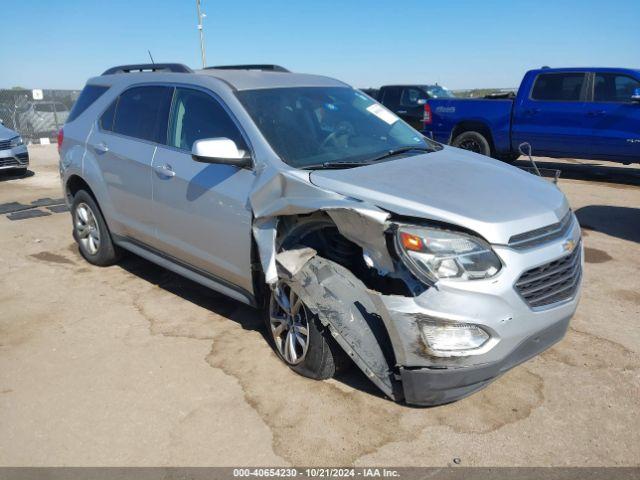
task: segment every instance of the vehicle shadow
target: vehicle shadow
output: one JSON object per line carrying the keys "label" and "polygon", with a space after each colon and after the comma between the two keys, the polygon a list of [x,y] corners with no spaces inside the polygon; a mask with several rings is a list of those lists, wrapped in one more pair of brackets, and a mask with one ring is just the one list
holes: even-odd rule
{"label": "vehicle shadow", "polygon": [[8,170],[4,171],[0,171],[0,182],[12,180],[16,180],[30,177],[36,174],[31,170],[27,170],[24,173],[20,172],[18,173],[12,170]]}
{"label": "vehicle shadow", "polygon": [[[635,186],[640,186],[640,168],[636,168],[622,167],[612,162],[581,160],[572,160],[565,162],[558,162],[553,159],[541,158],[534,158],[539,168],[556,169],[561,171],[560,179],[584,180]],[[530,161],[521,157],[519,160],[513,163],[514,166],[523,167],[531,167]]]}
{"label": "vehicle shadow", "polygon": [[[262,315],[262,311],[248,306],[179,275],[131,253],[127,253],[117,265],[130,273],[166,291],[184,299],[236,323],[245,330],[254,331],[260,333],[266,342],[270,345]],[[381,398],[385,397],[354,363],[348,368],[336,375],[335,380],[355,389]],[[283,363],[281,368],[287,368]]]}
{"label": "vehicle shadow", "polygon": [[635,242],[640,244],[640,208],[627,207],[603,205],[590,205],[578,209],[575,212],[580,224],[583,229],[592,230],[622,239]]}

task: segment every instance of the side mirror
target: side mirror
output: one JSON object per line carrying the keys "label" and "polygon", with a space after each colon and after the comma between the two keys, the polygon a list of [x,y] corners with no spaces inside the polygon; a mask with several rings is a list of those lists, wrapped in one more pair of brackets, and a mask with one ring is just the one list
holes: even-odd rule
{"label": "side mirror", "polygon": [[192,148],[192,158],[196,161],[206,163],[231,165],[241,168],[250,167],[252,163],[250,155],[243,151],[238,149],[234,141],[227,138],[222,137],[218,138],[201,139],[194,142]]}
{"label": "side mirror", "polygon": [[631,97],[631,101],[635,103],[640,103],[640,88],[635,88],[633,93]]}

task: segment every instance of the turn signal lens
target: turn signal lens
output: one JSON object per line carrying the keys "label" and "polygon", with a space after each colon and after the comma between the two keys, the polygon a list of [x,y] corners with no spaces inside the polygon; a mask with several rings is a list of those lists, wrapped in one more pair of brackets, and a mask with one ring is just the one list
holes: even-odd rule
{"label": "turn signal lens", "polygon": [[423,243],[422,239],[418,236],[410,234],[405,232],[400,233],[402,245],[406,250],[419,251],[423,250]]}

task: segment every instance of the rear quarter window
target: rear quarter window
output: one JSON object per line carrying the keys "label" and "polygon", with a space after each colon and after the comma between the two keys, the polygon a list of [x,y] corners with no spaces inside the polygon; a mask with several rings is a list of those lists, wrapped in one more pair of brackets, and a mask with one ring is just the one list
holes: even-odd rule
{"label": "rear quarter window", "polygon": [[103,130],[112,131],[113,127],[113,123],[114,121],[118,98],[117,97],[105,111],[100,118],[99,122],[100,126]]}
{"label": "rear quarter window", "polygon": [[72,108],[67,119],[67,122],[72,121],[85,111],[90,106],[102,95],[107,91],[109,87],[93,85],[87,85],[82,91]]}

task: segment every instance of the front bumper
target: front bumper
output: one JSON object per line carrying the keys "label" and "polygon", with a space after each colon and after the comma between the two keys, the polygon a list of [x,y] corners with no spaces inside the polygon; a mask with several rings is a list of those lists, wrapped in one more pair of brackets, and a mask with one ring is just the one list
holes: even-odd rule
{"label": "front bumper", "polygon": [[[581,248],[579,223],[575,221],[572,228],[565,237],[554,242],[528,250],[517,250],[504,246],[493,246],[505,266],[495,278],[470,282],[441,281],[417,297],[381,296],[383,306],[380,310],[392,344],[406,403],[420,405],[435,405],[450,402],[463,397],[483,387],[502,373],[548,348],[562,338],[577,307],[580,294],[580,279],[572,297],[545,307],[530,307],[517,292],[515,284],[524,272],[567,255],[566,244],[568,239]],[[478,325],[491,335],[491,344],[460,357],[435,356],[426,347],[420,333],[420,324],[425,318]],[[584,261],[581,257],[581,270]]]}
{"label": "front bumper", "polygon": [[20,145],[20,146],[9,149],[0,150],[0,170],[22,168],[26,168],[29,164],[29,155],[26,145]]}
{"label": "front bumper", "polygon": [[440,369],[424,368],[411,369],[400,367],[400,374],[404,392],[405,401],[409,404],[425,406],[433,406],[448,403],[462,398],[484,387],[503,373],[525,361],[539,354],[561,340],[566,332],[570,318],[566,319],[526,339],[513,351],[502,360],[488,364],[469,367]]}

